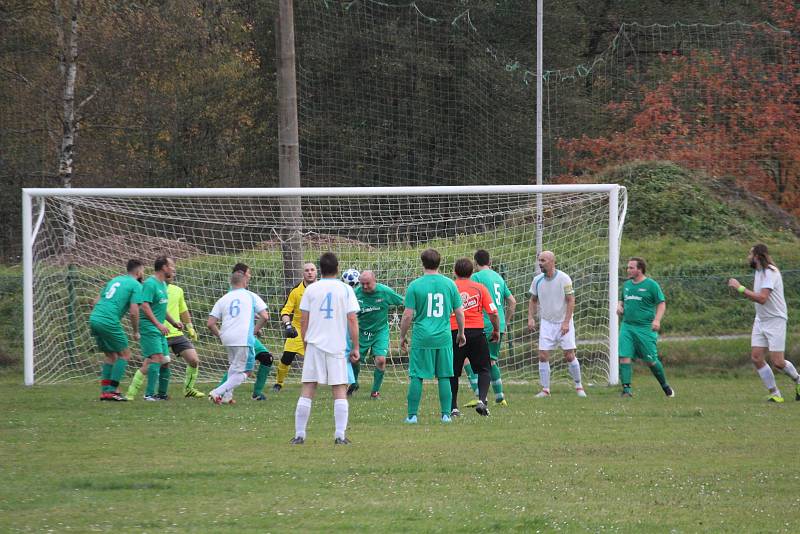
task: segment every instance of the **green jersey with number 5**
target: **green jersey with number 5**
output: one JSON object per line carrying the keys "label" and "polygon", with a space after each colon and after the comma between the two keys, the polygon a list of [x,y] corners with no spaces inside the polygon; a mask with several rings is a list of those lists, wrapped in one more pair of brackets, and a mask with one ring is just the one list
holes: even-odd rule
{"label": "green jersey with number 5", "polygon": [[109,324],[118,324],[123,316],[128,312],[131,304],[140,304],[142,301],[141,293],[142,287],[138,280],[129,275],[122,275],[114,278],[107,283],[101,292],[100,296],[91,313],[92,320]]}
{"label": "green jersey with number 5", "polygon": [[[483,269],[472,274],[471,280],[482,284],[487,288],[497,308],[501,334],[506,331],[506,324],[504,306],[505,300],[512,295],[512,294],[502,276],[492,269]],[[492,331],[492,327],[487,313],[484,311],[483,315],[484,321],[484,329],[487,333]]]}
{"label": "green jersey with number 5", "polygon": [[412,347],[419,349],[436,349],[452,345],[452,339],[450,327],[450,317],[454,309],[463,306],[459,292],[454,281],[440,274],[426,274],[409,283],[405,298],[405,307],[414,310],[413,328],[411,342]]}

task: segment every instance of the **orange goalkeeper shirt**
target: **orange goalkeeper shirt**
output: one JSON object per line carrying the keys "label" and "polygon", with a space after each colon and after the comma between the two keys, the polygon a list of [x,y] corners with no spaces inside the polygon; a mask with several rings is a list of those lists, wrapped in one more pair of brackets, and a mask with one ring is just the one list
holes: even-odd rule
{"label": "orange goalkeeper shirt", "polygon": [[[483,310],[488,314],[498,314],[497,309],[487,289],[483,284],[467,279],[456,279],[455,282],[462,299],[465,318],[465,328],[484,328],[483,315]],[[457,330],[458,326],[454,313],[451,317],[451,330]]]}

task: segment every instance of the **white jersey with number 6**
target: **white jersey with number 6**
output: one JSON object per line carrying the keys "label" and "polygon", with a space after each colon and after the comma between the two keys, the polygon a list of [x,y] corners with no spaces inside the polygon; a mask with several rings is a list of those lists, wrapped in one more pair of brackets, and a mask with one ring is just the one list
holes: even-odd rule
{"label": "white jersey with number 6", "polygon": [[267,308],[263,300],[256,294],[244,288],[238,288],[230,291],[215,303],[210,315],[221,321],[220,338],[224,346],[253,346],[253,335],[255,316]]}
{"label": "white jersey with number 6", "polygon": [[347,313],[359,312],[360,308],[353,288],[336,278],[323,278],[306,288],[300,303],[300,309],[309,315],[307,330],[304,339],[306,343],[330,354],[339,354],[345,352],[347,336]]}

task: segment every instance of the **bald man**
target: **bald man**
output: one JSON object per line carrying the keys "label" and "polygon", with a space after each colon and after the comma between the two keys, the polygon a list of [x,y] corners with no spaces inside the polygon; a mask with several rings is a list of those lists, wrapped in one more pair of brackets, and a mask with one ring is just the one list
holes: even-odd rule
{"label": "bald man", "polygon": [[317,269],[314,263],[305,263],[303,267],[303,278],[289,293],[285,303],[280,313],[285,337],[284,351],[277,366],[276,383],[271,390],[275,393],[280,392],[283,386],[291,365],[297,356],[304,356],[304,344],[301,334],[301,316],[300,303],[307,286],[317,281]]}
{"label": "bald man", "polygon": [[389,343],[390,335],[388,319],[389,308],[403,306],[404,298],[386,285],[378,283],[375,274],[368,269],[359,275],[359,286],[354,290],[361,309],[358,314],[359,334],[360,360],[352,364],[355,381],[348,389],[349,396],[359,389],[358,378],[361,362],[366,360],[368,351],[374,360],[375,368],[373,375],[373,384],[370,396],[374,400],[380,398],[380,389],[385,373],[386,361],[389,351]]}
{"label": "bald man", "polygon": [[541,273],[534,278],[530,287],[530,297],[528,311],[528,326],[532,333],[536,328],[536,316],[540,315],[539,336],[539,368],[541,391],[536,395],[537,399],[550,397],[550,366],[549,361],[551,352],[560,346],[564,353],[564,358],[568,365],[568,370],[575,383],[576,392],[579,397],[587,397],[581,382],[580,364],[575,356],[576,347],[575,330],[573,322],[573,315],[575,304],[575,297],[571,278],[565,273],[556,269],[556,257],[551,251],[541,251],[538,260]]}

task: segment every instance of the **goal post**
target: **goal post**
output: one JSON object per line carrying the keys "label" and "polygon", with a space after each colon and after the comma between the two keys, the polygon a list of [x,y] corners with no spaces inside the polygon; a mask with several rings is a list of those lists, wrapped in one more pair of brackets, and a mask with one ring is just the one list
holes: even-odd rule
{"label": "goal post", "polygon": [[[141,259],[149,273],[158,254],[177,258],[177,283],[185,292],[189,309],[201,335],[197,347],[201,362],[200,380],[214,381],[227,366],[224,350],[204,327],[211,306],[226,290],[231,267],[242,260],[254,269],[250,288],[266,300],[274,326],[265,328],[264,343],[276,357],[284,351],[278,315],[285,298],[282,247],[287,223],[297,229],[297,221],[282,222],[282,201],[288,197],[300,198],[303,261],[315,262],[323,251],[332,251],[340,258],[340,269],[374,270],[378,280],[402,294],[410,281],[422,274],[419,252],[432,246],[442,253],[441,273],[451,277],[455,261],[482,248],[490,252],[493,267],[505,278],[519,305],[501,347],[500,364],[506,380],[532,380],[537,378],[537,337],[527,331],[528,288],[536,269],[537,196],[542,197],[542,246],[556,254],[557,267],[573,277],[576,294],[575,320],[579,351],[586,382],[617,383],[617,316],[619,247],[627,200],[626,188],[613,184],[320,188],[82,189],[23,189],[24,355],[25,384],[96,379],[101,358],[88,331],[89,303],[109,279],[123,272],[127,259]],[[390,313],[391,340],[387,378],[401,380],[407,376],[407,356],[399,351],[398,327],[402,307]],[[568,380],[561,358],[553,358],[554,380]],[[180,358],[173,358],[176,381],[185,368]],[[132,342],[133,370],[140,357],[137,344]]]}

